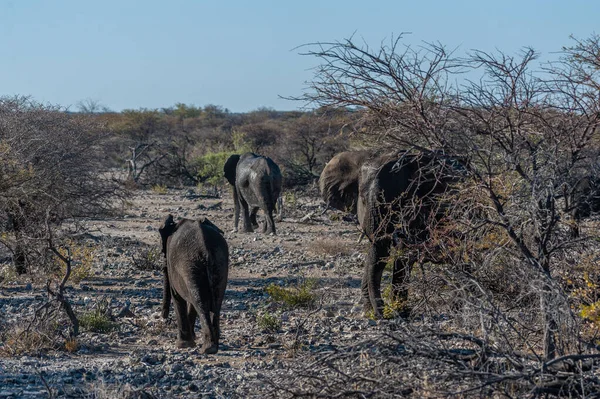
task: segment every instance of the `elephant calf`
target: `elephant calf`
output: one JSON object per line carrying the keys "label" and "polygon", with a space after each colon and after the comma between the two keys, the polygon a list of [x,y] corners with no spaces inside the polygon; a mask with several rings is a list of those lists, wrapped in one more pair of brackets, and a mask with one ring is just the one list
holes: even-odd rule
{"label": "elephant calf", "polygon": [[166,266],[164,270],[164,284],[162,314],[163,318],[168,318],[171,297],[174,298],[178,329],[177,348],[194,347],[194,328],[196,317],[199,317],[204,337],[203,352],[209,354],[217,353],[220,334],[220,311],[227,283],[229,262],[228,246],[222,231],[207,219],[194,220],[184,219],[175,224],[172,215],[168,215],[159,229],[162,242],[162,251],[166,259]]}

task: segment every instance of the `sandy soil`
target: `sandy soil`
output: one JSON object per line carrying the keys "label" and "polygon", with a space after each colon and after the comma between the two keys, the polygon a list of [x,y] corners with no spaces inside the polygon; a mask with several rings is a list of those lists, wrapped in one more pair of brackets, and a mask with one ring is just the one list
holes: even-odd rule
{"label": "sandy soil", "polygon": [[[358,229],[354,223],[322,215],[322,202],[316,198],[299,196],[288,197],[283,220],[277,224],[277,236],[268,236],[258,233],[233,233],[233,206],[230,193],[226,192],[221,199],[197,196],[192,190],[171,190],[165,195],[139,190],[130,200],[123,217],[107,220],[86,220],[89,231],[88,242],[95,247],[93,274],[79,283],[73,283],[67,292],[78,314],[88,312],[100,303],[108,304],[115,321],[115,329],[102,333],[83,330],[78,339],[78,349],[71,353],[64,350],[42,351],[35,355],[15,355],[0,359],[0,397],[48,396],[73,397],[88,395],[111,397],[146,394],[158,397],[242,397],[265,390],[265,381],[259,378],[262,372],[287,368],[286,364],[302,353],[317,353],[341,347],[374,334],[381,326],[363,316],[359,298],[360,276],[367,242],[357,243]],[[207,217],[224,231],[230,248],[230,274],[222,316],[222,338],[220,350],[217,355],[202,355],[198,349],[176,349],[175,344],[176,331],[173,310],[169,322],[162,321],[159,313],[162,294],[158,226],[169,212],[177,218]],[[12,329],[17,321],[31,320],[35,309],[46,300],[42,281],[34,280],[5,279],[0,286],[0,315]],[[315,304],[309,308],[289,308],[271,300],[264,290],[270,283],[286,287],[300,284],[308,279],[315,281]],[[263,330],[265,314],[281,322],[281,327],[275,332]],[[125,307],[133,313],[128,316],[116,317]]]}

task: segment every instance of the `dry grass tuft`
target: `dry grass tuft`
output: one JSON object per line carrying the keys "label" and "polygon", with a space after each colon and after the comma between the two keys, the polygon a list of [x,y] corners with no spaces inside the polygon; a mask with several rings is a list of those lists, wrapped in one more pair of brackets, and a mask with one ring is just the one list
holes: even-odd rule
{"label": "dry grass tuft", "polygon": [[349,243],[340,241],[333,239],[318,239],[311,242],[310,247],[310,251],[316,255],[323,256],[329,256],[350,255],[353,251],[352,245]]}

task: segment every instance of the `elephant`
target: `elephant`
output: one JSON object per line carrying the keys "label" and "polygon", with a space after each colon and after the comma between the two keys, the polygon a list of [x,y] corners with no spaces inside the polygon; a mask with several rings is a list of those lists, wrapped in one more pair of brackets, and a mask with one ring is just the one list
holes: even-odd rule
{"label": "elephant", "polygon": [[[324,169],[325,177],[320,184],[322,198],[329,204],[355,209],[361,228],[371,243],[369,248],[362,278],[361,289],[366,311],[372,309],[375,316],[381,318],[383,314],[383,301],[381,297],[381,284],[382,276],[392,248],[409,249],[412,245],[424,243],[428,236],[428,227],[432,217],[438,217],[439,202],[435,197],[446,192],[454,178],[458,163],[452,158],[449,162],[435,153],[416,153],[402,151],[400,152],[368,157],[362,152],[338,154],[338,161],[331,163]],[[408,251],[408,258],[397,257],[392,268],[392,294],[395,299],[406,299],[408,295],[406,287],[410,274],[410,267],[418,259],[414,251]],[[356,209],[352,204],[356,197]],[[340,162],[343,158],[348,161]]]}
{"label": "elephant", "polygon": [[243,213],[243,232],[253,232],[258,225],[256,218],[256,213],[260,209],[264,212],[263,233],[275,235],[276,231],[273,214],[282,188],[282,177],[280,169],[274,161],[268,157],[257,155],[253,153],[246,153],[241,155],[236,154],[229,157],[224,166],[224,175],[233,188],[234,206],[234,231],[238,231],[239,215],[241,206]]}
{"label": "elephant", "polygon": [[343,152],[336,155],[326,164],[319,178],[319,188],[327,207],[356,214],[357,212],[358,188],[358,177],[362,164],[372,155],[371,151],[362,150],[360,151],[353,151]]}
{"label": "elephant", "polygon": [[174,299],[178,329],[177,348],[195,347],[195,337],[194,328],[196,319],[198,315],[204,338],[202,353],[211,354],[217,353],[220,336],[220,313],[228,278],[229,258],[228,245],[221,230],[206,218],[197,220],[183,219],[176,223],[170,213],[159,228],[162,244],[162,252],[166,260],[166,265],[163,269],[164,289],[163,293],[162,314],[163,318],[168,318],[171,297]]}

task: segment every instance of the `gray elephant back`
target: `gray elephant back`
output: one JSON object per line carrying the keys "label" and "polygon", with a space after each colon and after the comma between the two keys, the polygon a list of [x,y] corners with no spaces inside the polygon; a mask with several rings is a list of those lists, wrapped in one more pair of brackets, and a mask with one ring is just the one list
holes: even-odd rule
{"label": "gray elephant back", "polygon": [[359,170],[359,180],[357,214],[360,224],[367,236],[372,237],[376,233],[391,233],[391,231],[378,231],[381,220],[387,219],[397,211],[398,199],[407,191],[412,170],[406,165],[401,168],[393,169],[398,161],[398,154],[387,154],[366,160]]}
{"label": "gray elephant back", "polygon": [[[178,224],[177,229],[169,239],[167,254],[169,261],[175,263],[183,261],[194,262],[201,260],[205,260],[209,257],[214,258],[223,256],[223,253],[228,251],[227,242],[218,230],[197,220],[183,219]],[[185,247],[185,251],[180,249]],[[176,251],[169,249],[177,249]]]}

